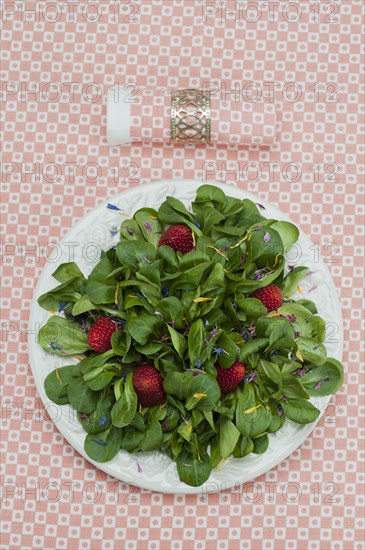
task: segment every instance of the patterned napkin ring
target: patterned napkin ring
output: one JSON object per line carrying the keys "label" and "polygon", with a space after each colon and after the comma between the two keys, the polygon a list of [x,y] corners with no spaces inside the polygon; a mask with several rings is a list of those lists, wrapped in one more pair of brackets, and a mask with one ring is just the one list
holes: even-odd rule
{"label": "patterned napkin ring", "polygon": [[204,91],[196,89],[171,90],[171,138],[174,143],[209,143],[211,138],[211,100],[210,91]]}

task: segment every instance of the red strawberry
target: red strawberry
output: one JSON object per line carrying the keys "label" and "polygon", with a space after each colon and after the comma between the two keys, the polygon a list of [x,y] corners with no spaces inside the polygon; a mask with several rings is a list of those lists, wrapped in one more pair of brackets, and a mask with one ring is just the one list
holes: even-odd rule
{"label": "red strawberry", "polygon": [[256,290],[250,297],[260,300],[269,312],[278,309],[282,305],[283,301],[283,297],[280,288],[274,285],[267,285],[269,286]]}
{"label": "red strawberry", "polygon": [[111,338],[113,334],[119,327],[108,317],[104,316],[97,319],[93,324],[90,329],[88,336],[88,343],[90,348],[96,352],[103,353],[107,351],[112,348],[111,342]]}
{"label": "red strawberry", "polygon": [[150,407],[165,401],[166,395],[163,386],[163,380],[158,370],[151,365],[145,364],[141,364],[134,369],[133,376],[133,380],[134,388],[137,394],[139,402],[142,406]]}
{"label": "red strawberry", "polygon": [[187,226],[180,224],[175,224],[166,230],[161,236],[158,243],[158,246],[166,245],[171,247],[174,251],[178,252],[182,252],[184,254],[194,249],[194,244],[191,230]]}
{"label": "red strawberry", "polygon": [[218,365],[215,366],[217,373],[217,381],[220,387],[222,393],[227,393],[235,389],[242,381],[245,375],[245,365],[237,360],[229,369],[224,369]]}

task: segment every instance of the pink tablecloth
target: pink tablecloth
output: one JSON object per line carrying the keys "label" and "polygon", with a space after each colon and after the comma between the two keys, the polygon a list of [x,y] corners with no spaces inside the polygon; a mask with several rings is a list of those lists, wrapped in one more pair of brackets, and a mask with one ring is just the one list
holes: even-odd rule
{"label": "pink tablecloth", "polygon": [[[2,548],[91,549],[212,549],[359,550],[364,548],[363,443],[364,434],[360,344],[362,308],[363,258],[364,126],[361,59],[361,19],[364,5],[362,0],[297,2],[256,2],[154,0],[119,2],[3,2],[2,69],[3,85],[4,137],[2,175],[4,223],[3,336],[2,498],[3,502]],[[269,200],[288,213],[309,234],[326,260],[336,282],[344,314],[346,382],[312,435],[288,460],[252,484],[214,496],[177,496],[154,494],[116,483],[73,451],[44,413],[29,367],[26,343],[30,302],[36,282],[53,246],[87,211],[128,187],[159,178],[184,178],[229,182]],[[141,86],[197,87],[206,82],[223,80],[245,84],[254,82],[263,89],[274,91],[280,103],[280,129],[275,148],[255,151],[198,146],[110,148],[106,145],[104,96],[107,88],[117,82],[136,82]]]}

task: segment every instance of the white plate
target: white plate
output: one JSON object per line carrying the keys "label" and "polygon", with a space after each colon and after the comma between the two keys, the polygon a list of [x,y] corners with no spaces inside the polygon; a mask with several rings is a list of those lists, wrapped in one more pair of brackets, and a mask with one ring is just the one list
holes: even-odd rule
{"label": "white plate", "polygon": [[[44,390],[44,379],[55,367],[70,364],[73,360],[55,357],[43,350],[31,335],[29,342],[30,361],[37,388],[50,416],[61,433],[79,453],[102,470],[122,481],[134,484],[142,488],[169,493],[188,493],[217,492],[251,480],[267,472],[289,456],[309,435],[316,423],[302,426],[287,421],[282,429],[269,436],[269,449],[262,455],[250,455],[240,459],[231,459],[212,473],[208,481],[202,487],[190,487],[179,480],[175,463],[162,453],[158,452],[131,454],[122,449],[111,462],[102,464],[96,463],[88,458],[83,448],[86,435],[70,405],[57,406],[49,401]],[[60,264],[67,261],[76,261],[86,276],[99,258],[101,248],[107,250],[118,242],[118,227],[122,220],[132,215],[138,209],[145,206],[156,208],[170,195],[180,199],[188,206],[201,183],[187,180],[174,180],[140,186],[126,191],[109,201],[122,211],[106,208],[106,203],[92,211],[73,227],[57,248],[42,272],[31,306],[30,327],[41,327],[51,314],[38,306],[37,297],[57,285],[51,275]],[[286,264],[307,265],[313,273],[301,283],[301,298],[307,297],[316,303],[320,314],[328,324],[327,337],[325,342],[329,355],[341,361],[343,340],[341,309],[333,281],[325,264],[315,256],[311,241],[301,232],[297,247],[290,254]],[[263,215],[285,221],[290,219],[275,207],[241,189],[223,185],[218,185],[227,194],[241,199],[248,198],[264,206]],[[319,397],[311,400],[323,411],[331,397]]]}

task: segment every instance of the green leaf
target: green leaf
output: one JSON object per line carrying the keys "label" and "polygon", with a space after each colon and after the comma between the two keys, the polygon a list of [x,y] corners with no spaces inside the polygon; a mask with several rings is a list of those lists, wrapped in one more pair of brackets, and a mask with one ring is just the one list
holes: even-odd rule
{"label": "green leaf", "polygon": [[70,307],[69,306],[78,301],[81,295],[79,294],[84,283],[82,279],[75,277],[72,279],[64,282],[59,285],[48,292],[40,296],[37,301],[42,308],[51,311],[59,311],[61,303],[62,303],[63,310],[69,311]]}
{"label": "green leaf", "polygon": [[270,227],[265,226],[260,229],[254,230],[250,233],[251,237],[248,242],[247,254],[248,253],[247,263],[251,262],[255,262],[257,268],[261,269],[267,267],[267,265],[273,266],[275,262],[275,259],[283,254],[284,250],[283,244],[281,239],[279,233]]}
{"label": "green leaf", "polygon": [[202,319],[199,319],[194,322],[190,328],[188,335],[188,346],[189,358],[191,366],[193,367],[197,365],[199,356],[200,356],[203,349],[205,336],[205,332],[204,325]]}
{"label": "green leaf", "polygon": [[201,288],[203,296],[211,296],[215,297],[219,295],[219,294],[223,294],[226,289],[225,275],[223,266],[217,262],[209,273],[208,271],[208,277],[204,281]]}
{"label": "green leaf", "polygon": [[286,402],[282,402],[282,407],[287,417],[291,420],[299,424],[306,424],[314,422],[319,416],[320,412],[313,404],[308,401],[304,399],[293,399]]}
{"label": "green leaf", "polygon": [[78,364],[80,370],[83,375],[103,365],[114,355],[113,350],[109,350],[101,354],[95,353],[86,358],[81,360]]}
{"label": "green leaf", "polygon": [[162,350],[165,346],[166,345],[162,342],[160,343],[156,342],[152,342],[144,345],[136,344],[134,346],[135,350],[143,355],[150,356],[152,356],[156,354]]}
{"label": "green leaf", "polygon": [[235,447],[240,436],[240,433],[236,427],[231,421],[224,417],[222,417],[220,423],[219,439],[220,449],[220,454],[222,458],[226,458],[231,455]]}
{"label": "green leaf", "polygon": [[130,319],[127,324],[126,329],[130,334],[134,340],[136,340],[139,344],[144,345],[152,340],[156,340],[162,335],[163,325],[161,321],[158,317],[146,314],[141,314],[140,316]]}
{"label": "green leaf", "polygon": [[131,336],[126,331],[122,330],[116,330],[113,334],[111,339],[112,349],[114,353],[119,356],[124,356],[128,351],[131,345]]}
{"label": "green leaf", "polygon": [[179,261],[178,263],[178,258],[176,253],[170,246],[166,245],[163,245],[158,247],[157,251],[157,255],[165,262],[165,269],[167,265],[170,268],[177,268]]}
{"label": "green leaf", "polygon": [[[285,262],[283,256],[279,256],[276,263],[268,273],[266,264],[265,266],[265,273],[267,273],[264,277],[258,280],[255,277],[256,264],[248,264],[245,271],[249,274],[250,278],[242,278],[241,273],[239,276],[230,273],[226,274],[227,278],[232,280],[232,292],[239,292],[250,293],[258,289],[273,283],[280,275],[283,270]],[[275,259],[272,261],[275,263]]]}
{"label": "green leaf", "polygon": [[173,296],[164,298],[156,304],[156,310],[155,315],[159,314],[160,318],[162,318],[164,322],[168,323],[173,322],[175,327],[179,329],[184,328],[184,324],[183,319],[184,309],[181,302],[178,298]]}
{"label": "green leaf", "polygon": [[[206,412],[215,408],[220,398],[221,392],[218,384],[215,378],[203,372],[199,371],[198,373],[196,371],[187,373],[189,377],[189,382],[186,391],[186,402],[185,406],[187,410],[198,409]],[[198,374],[197,377],[193,374]]]}
{"label": "green leaf", "polygon": [[195,487],[202,485],[210,476],[211,470],[210,460],[208,454],[203,450],[198,454],[192,454],[184,447],[177,460],[177,468],[179,476],[182,482]]}
{"label": "green leaf", "polygon": [[78,278],[84,281],[86,280],[83,274],[75,262],[62,263],[57,269],[56,269],[52,275],[59,283],[64,283],[73,279]]}
{"label": "green leaf", "polygon": [[192,373],[187,371],[183,373],[179,372],[172,372],[167,375],[164,380],[164,389],[168,396],[175,395],[180,401],[186,399],[188,395],[188,385],[190,381]]}
{"label": "green leaf", "polygon": [[260,365],[268,379],[274,382],[278,388],[279,393],[282,389],[283,385],[283,380],[281,372],[279,367],[277,364],[261,359],[260,361]]}
{"label": "green leaf", "polygon": [[295,330],[300,333],[300,337],[312,340],[319,343],[323,342],[325,338],[326,329],[324,320],[319,315],[314,315],[305,307],[296,303],[285,303],[277,310],[282,314],[289,319],[291,319]]}
{"label": "green leaf", "polygon": [[[127,294],[126,299],[126,303],[129,297],[133,299],[138,298],[140,299],[129,304],[128,307],[133,307],[137,305],[140,305],[146,309],[149,313],[153,313],[156,305],[161,299],[161,293],[158,287],[140,274],[139,272],[136,272],[136,279],[124,281],[118,284]],[[154,307],[151,310],[150,304]],[[129,294],[133,292],[137,294]]]}
{"label": "green leaf", "polygon": [[270,424],[267,430],[270,433],[276,432],[283,425],[285,421],[285,415],[280,405],[280,409],[281,413],[279,416],[279,410],[278,405],[275,401],[271,400],[270,400],[268,404],[270,408],[272,416]]}
{"label": "green leaf", "polygon": [[60,316],[54,315],[48,319],[47,323],[41,328],[38,334],[39,344],[47,351],[60,356],[69,355],[75,355],[83,353],[90,348],[87,341],[87,334],[82,329],[80,325]]}
{"label": "green leaf", "polygon": [[112,460],[118,452],[120,447],[120,430],[112,426],[105,431],[97,434],[88,434],[85,440],[84,448],[88,456],[94,461],[103,463]]}
{"label": "green leaf", "polygon": [[84,380],[89,387],[92,391],[97,391],[102,389],[109,385],[109,384],[115,376],[120,376],[121,372],[121,366],[116,363],[106,363],[106,364],[90,371],[84,375]]}
{"label": "green leaf", "polygon": [[112,404],[112,399],[110,395],[103,392],[98,401],[95,411],[89,415],[79,413],[78,416],[80,422],[82,426],[86,432],[95,434],[104,431],[110,427],[111,423],[111,415],[110,415]]}
{"label": "green leaf", "polygon": [[133,382],[133,372],[130,372],[127,376],[123,392],[112,408],[111,415],[113,425],[119,428],[129,425],[132,421],[134,417],[137,410],[137,406],[138,402],[136,393],[134,389]]}
{"label": "green leaf", "polygon": [[264,349],[268,346],[269,342],[269,338],[258,338],[258,339],[250,341],[243,345],[240,352],[239,356],[239,360],[241,361],[245,361],[248,356],[254,353],[256,353],[263,349]]}
{"label": "green leaf", "polygon": [[288,398],[292,398],[294,399],[301,398],[308,399],[309,395],[302,386],[300,380],[295,375],[288,373],[284,373],[282,377],[283,383],[283,395]]}
{"label": "green leaf", "polygon": [[126,219],[128,220],[124,220],[121,224],[120,231],[121,239],[131,241],[143,239],[143,237],[138,224],[135,219]]}
{"label": "green leaf", "polygon": [[185,272],[190,269],[199,265],[207,262],[211,259],[209,257],[206,253],[196,250],[192,250],[194,251],[189,252],[182,257],[179,264],[178,268],[180,272]]}
{"label": "green leaf", "polygon": [[132,428],[124,428],[122,431],[122,435],[120,443],[121,448],[126,450],[129,452],[133,452],[138,450],[139,445],[144,436],[144,433]]}
{"label": "green leaf", "polygon": [[260,300],[253,298],[246,298],[242,296],[236,296],[236,302],[239,308],[247,317],[250,322],[255,320],[262,316],[267,314],[267,310]]}
{"label": "green leaf", "polygon": [[250,228],[254,224],[258,224],[265,219],[261,215],[255,203],[248,199],[241,200],[242,208],[233,218],[231,224],[234,220],[236,225],[242,227],[242,230],[246,230]]}
{"label": "green leaf", "polygon": [[142,266],[139,273],[145,277],[149,281],[158,287],[158,292],[160,284],[162,265],[162,261],[163,260],[159,259],[149,263]]}
{"label": "green leaf", "polygon": [[195,370],[190,370],[182,373],[172,372],[167,375],[164,380],[164,389],[167,394],[176,396],[180,400],[186,400],[186,410],[198,409],[203,411],[209,411],[216,407],[220,397],[220,388],[215,378],[203,371]]}
{"label": "green leaf", "polygon": [[284,248],[285,253],[287,253],[297,241],[299,237],[299,231],[297,227],[293,224],[289,222],[285,221],[278,221],[272,224],[271,223],[271,228],[278,232],[281,238]]}
{"label": "green leaf", "polygon": [[321,344],[316,343],[309,339],[303,338],[297,338],[298,349],[304,360],[316,366],[320,366],[324,364],[326,360],[327,354],[326,348]]}
{"label": "green leaf", "polygon": [[136,241],[120,241],[116,247],[116,254],[121,264],[134,270],[144,266],[155,260],[156,254],[156,250],[153,245],[143,240]]}
{"label": "green leaf", "polygon": [[299,283],[308,272],[310,268],[299,266],[294,268],[288,272],[280,286],[284,298],[290,297],[297,287]]}
{"label": "green leaf", "polygon": [[220,453],[219,437],[218,434],[214,436],[213,436],[210,442],[210,464],[212,469],[216,468],[218,465],[222,460]]}
{"label": "green leaf", "polygon": [[233,456],[236,458],[241,458],[253,452],[254,444],[252,440],[249,437],[245,436],[241,436],[233,452]]}
{"label": "green leaf", "polygon": [[123,393],[124,389],[124,378],[119,378],[114,384],[114,390],[115,400],[118,401],[121,397]]}
{"label": "green leaf", "polygon": [[262,436],[255,438],[252,440],[253,444],[253,448],[252,452],[256,454],[262,454],[267,451],[269,443],[269,440],[267,434],[263,434]]}
{"label": "green leaf", "polygon": [[186,289],[196,289],[199,285],[206,271],[212,267],[210,261],[199,263],[199,264],[179,274],[174,281],[170,288],[170,292],[174,294],[177,290]]}
{"label": "green leaf", "polygon": [[341,363],[335,359],[329,357],[324,364],[320,366],[313,366],[309,365],[305,367],[310,369],[308,373],[303,376],[299,379],[301,384],[307,393],[311,396],[323,396],[332,394],[338,391],[343,383],[343,368]]}
{"label": "green leaf", "polygon": [[178,332],[172,327],[169,325],[167,325],[168,330],[170,334],[172,343],[180,358],[182,358],[187,346],[187,342],[184,336]]}
{"label": "green leaf", "polygon": [[192,229],[196,235],[201,236],[202,233],[195,224],[193,220],[193,216],[189,213],[181,201],[172,197],[167,197],[164,203],[160,207],[158,211],[158,216],[160,221],[166,224],[172,225],[180,223],[185,225]]}
{"label": "green leaf", "polygon": [[297,300],[296,303],[300,305],[301,305],[307,309],[313,314],[319,313],[318,312],[317,308],[313,301],[304,299],[301,300]]}
{"label": "green leaf", "polygon": [[161,225],[158,219],[156,210],[149,208],[141,208],[134,214],[134,218],[138,224],[139,228],[145,239],[156,247],[158,243],[161,233]]}
{"label": "green leaf", "polygon": [[193,428],[191,420],[188,422],[183,422],[179,425],[177,429],[177,433],[184,439],[189,442],[191,441],[192,435],[192,430]]}
{"label": "green leaf", "polygon": [[209,185],[201,185],[197,190],[196,197],[196,203],[201,202],[210,201],[215,202],[219,206],[223,207],[227,197],[223,191],[217,186]]}
{"label": "green leaf", "polygon": [[255,437],[264,433],[270,424],[271,420],[271,415],[270,411],[257,397],[253,385],[246,383],[243,390],[238,399],[236,410],[236,425],[241,434],[250,437]]}
{"label": "green leaf", "polygon": [[202,209],[197,215],[197,219],[204,233],[209,234],[212,227],[214,227],[226,218],[215,208],[211,206],[207,205],[206,207]]}
{"label": "green leaf", "polygon": [[114,279],[108,279],[108,277],[115,268],[115,258],[110,254],[103,252],[102,253],[100,260],[90,274],[86,284],[86,292],[91,302],[95,304],[114,304],[117,285],[117,281]]}
{"label": "green leaf", "polygon": [[89,297],[85,294],[80,297],[74,305],[72,309],[72,315],[76,316],[89,311],[97,309],[96,305],[90,301]]}
{"label": "green leaf", "polygon": [[89,388],[82,378],[76,378],[68,385],[67,390],[68,399],[71,405],[79,412],[86,414],[90,414],[94,412],[97,406],[100,394],[99,392],[93,391]]}
{"label": "green leaf", "polygon": [[230,368],[236,360],[240,351],[239,347],[225,334],[222,334],[219,338],[217,343],[218,347],[222,350],[219,355],[217,361],[222,368],[225,369]]}
{"label": "green leaf", "polygon": [[161,447],[163,436],[161,425],[159,421],[154,417],[152,417],[149,423],[146,431],[140,444],[141,451],[150,451],[157,450]]}
{"label": "green leaf", "polygon": [[68,385],[73,382],[74,379],[72,374],[74,365],[70,365],[57,368],[48,374],[44,382],[44,387],[48,398],[56,404],[61,405],[69,403],[67,392]]}

